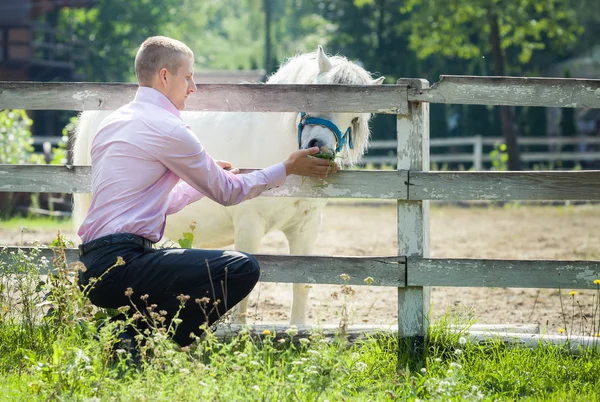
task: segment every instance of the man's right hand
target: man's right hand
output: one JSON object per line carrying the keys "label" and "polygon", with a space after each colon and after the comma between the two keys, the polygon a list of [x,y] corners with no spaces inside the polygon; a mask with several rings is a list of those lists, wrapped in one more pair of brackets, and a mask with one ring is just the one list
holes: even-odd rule
{"label": "man's right hand", "polygon": [[319,153],[319,147],[314,147],[293,152],[283,163],[286,169],[286,175],[294,174],[296,175],[317,177],[323,179],[327,177],[330,174],[336,173],[340,168],[335,162],[330,160],[312,157],[310,156]]}

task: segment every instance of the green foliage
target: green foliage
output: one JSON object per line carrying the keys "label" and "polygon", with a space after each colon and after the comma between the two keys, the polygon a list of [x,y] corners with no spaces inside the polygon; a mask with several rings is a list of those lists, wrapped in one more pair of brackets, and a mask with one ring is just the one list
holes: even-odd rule
{"label": "green foliage", "polygon": [[24,110],[0,110],[0,163],[5,164],[24,164],[30,162],[30,156],[33,150],[30,128],[32,124],[32,120],[28,118]]}
{"label": "green foliage", "polygon": [[148,36],[169,34],[168,29],[172,24],[179,12],[185,12],[181,7],[180,0],[131,0],[126,2],[107,0],[97,0],[91,8],[62,8],[59,17],[59,30],[66,39],[71,35],[87,41],[91,50],[87,54],[87,59],[77,66],[80,73],[83,73],[88,81],[114,82],[119,81],[135,81],[135,74],[133,60],[139,46]]}
{"label": "green foliage", "polygon": [[[88,81],[135,81],[133,60],[139,46],[147,37],[157,35],[169,36],[183,41],[195,52],[196,69],[249,69],[264,68],[264,43],[265,33],[263,0],[230,0],[197,2],[192,0],[134,0],[126,2],[117,2],[109,0],[99,0],[90,8],[63,8],[60,13],[59,27],[65,39],[73,32],[76,37],[86,40],[94,51],[88,52],[88,60],[78,66],[78,70],[86,76]],[[287,0],[273,2],[272,39],[276,45],[274,57],[279,60],[300,51],[314,50],[327,34],[331,32],[331,24],[315,13],[306,2]]]}
{"label": "green foliage", "polygon": [[[0,110],[0,163],[7,164],[26,164],[28,163],[41,164],[45,163],[43,155],[39,154],[34,154],[33,140],[30,128],[33,123],[24,110]],[[72,117],[69,124],[63,131],[63,141],[56,147],[52,149],[52,159],[50,164],[65,164],[67,159],[66,156],[66,141],[68,141],[68,130],[71,130],[77,119]]]}
{"label": "green foliage", "polygon": [[518,0],[514,1],[494,0],[453,0],[441,3],[434,0],[409,0],[403,8],[403,12],[410,14],[410,47],[422,58],[439,53],[451,58],[455,57],[467,59],[491,56],[492,46],[490,39],[493,21],[497,21],[499,27],[501,50],[511,57],[507,65],[525,65],[531,60],[533,53],[548,47],[559,53],[574,44],[582,29],[566,0]]}
{"label": "green foliage", "polygon": [[507,148],[504,143],[496,143],[493,150],[489,154],[491,159],[492,165],[492,170],[499,171],[508,171],[508,159]]}
{"label": "green foliage", "polygon": [[186,232],[182,234],[182,238],[178,239],[178,243],[181,248],[191,249],[193,244],[194,238],[194,231],[196,226],[196,222],[192,222],[189,227],[190,228],[190,232]]}

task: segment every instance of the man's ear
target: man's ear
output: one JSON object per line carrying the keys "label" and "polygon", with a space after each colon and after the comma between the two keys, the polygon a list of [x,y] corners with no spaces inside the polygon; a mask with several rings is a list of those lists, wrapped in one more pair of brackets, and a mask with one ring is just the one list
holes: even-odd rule
{"label": "man's ear", "polygon": [[166,86],[167,80],[167,75],[168,71],[166,68],[162,68],[159,72],[159,81],[162,86]]}

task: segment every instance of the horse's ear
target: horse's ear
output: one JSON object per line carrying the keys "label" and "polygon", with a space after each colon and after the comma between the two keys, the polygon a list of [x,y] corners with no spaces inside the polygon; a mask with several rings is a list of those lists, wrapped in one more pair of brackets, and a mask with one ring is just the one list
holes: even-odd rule
{"label": "horse's ear", "polygon": [[374,85],[380,85],[384,82],[385,78],[383,75],[382,77],[380,77],[371,81],[371,84]]}
{"label": "horse's ear", "polygon": [[319,71],[320,73],[324,73],[330,71],[333,67],[332,63],[330,61],[326,55],[321,45],[318,46],[317,54],[317,58],[319,67]]}

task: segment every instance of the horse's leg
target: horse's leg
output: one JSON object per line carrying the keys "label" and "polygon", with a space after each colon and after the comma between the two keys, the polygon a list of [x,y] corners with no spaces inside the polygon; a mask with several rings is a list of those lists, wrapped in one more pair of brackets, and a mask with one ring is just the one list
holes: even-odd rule
{"label": "horse's leg", "polygon": [[[241,216],[238,216],[234,223],[234,246],[235,250],[252,254],[258,252],[261,240],[265,233],[265,221],[257,214],[245,214]],[[241,301],[235,308],[234,313],[234,321],[242,324],[246,324],[246,318],[249,296]]]}
{"label": "horse's leg", "polygon": [[[290,228],[284,229],[283,231],[289,243],[290,254],[305,255],[313,254],[314,248],[321,224],[321,210],[312,210],[311,216],[300,224]],[[306,324],[306,316],[309,288],[305,283],[295,283],[293,286],[293,299],[291,308],[290,325],[302,325]]]}

